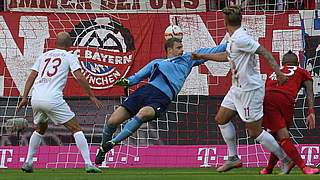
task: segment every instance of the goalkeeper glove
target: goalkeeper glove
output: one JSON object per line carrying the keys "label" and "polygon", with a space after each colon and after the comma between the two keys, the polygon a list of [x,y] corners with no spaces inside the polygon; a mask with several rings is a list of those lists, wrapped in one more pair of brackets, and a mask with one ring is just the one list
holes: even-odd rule
{"label": "goalkeeper glove", "polygon": [[129,80],[125,78],[121,78],[115,82],[114,85],[124,86],[128,86],[129,84]]}

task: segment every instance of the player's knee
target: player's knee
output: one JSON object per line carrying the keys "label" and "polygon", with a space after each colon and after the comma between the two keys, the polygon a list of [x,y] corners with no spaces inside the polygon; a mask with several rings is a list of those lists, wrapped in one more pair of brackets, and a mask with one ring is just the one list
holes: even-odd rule
{"label": "player's knee", "polygon": [[82,130],[79,124],[73,119],[74,120],[71,120],[64,124],[65,127],[73,134],[79,131],[83,131]]}
{"label": "player's knee", "polygon": [[70,128],[69,130],[72,134],[76,134],[74,133],[79,132],[83,130],[80,128]]}
{"label": "player's knee", "polygon": [[155,116],[155,112],[153,108],[151,107],[145,107],[143,108],[139,111],[137,115],[141,120],[145,122],[150,120],[154,118]]}
{"label": "player's knee", "polygon": [[118,126],[120,124],[118,118],[114,116],[112,116],[107,120],[107,124],[114,127]]}
{"label": "player's knee", "polygon": [[45,134],[47,128],[47,124],[37,124],[35,131],[40,134],[43,135]]}
{"label": "player's knee", "polygon": [[41,135],[44,135],[45,134],[45,130],[36,129],[35,131]]}
{"label": "player's knee", "polygon": [[223,116],[217,115],[215,116],[215,120],[218,125],[222,125],[228,123],[226,122],[225,122],[223,118],[221,117]]}
{"label": "player's knee", "polygon": [[290,138],[290,135],[288,130],[286,129],[288,128],[283,128],[277,131],[277,140],[280,141],[284,139]]}
{"label": "player's knee", "polygon": [[118,127],[119,123],[116,123],[116,121],[114,121],[110,118],[107,122],[107,125],[113,127]]}
{"label": "player's knee", "polygon": [[108,119],[107,122],[107,124],[111,126],[116,127],[118,126],[126,120],[130,118],[132,116],[129,111],[125,108],[121,106],[117,108],[111,115]]}
{"label": "player's knee", "polygon": [[262,133],[262,129],[248,129],[249,136],[254,139],[255,139]]}
{"label": "player's knee", "polygon": [[120,117],[116,115],[112,114],[114,115],[110,115],[112,116],[107,120],[107,124],[113,127],[117,127],[118,126],[122,123],[129,118],[131,117],[126,118],[128,117]]}
{"label": "player's knee", "polygon": [[220,121],[218,116],[215,116],[215,120],[217,124],[220,124]]}
{"label": "player's knee", "polygon": [[73,134],[77,132],[82,131],[82,130],[79,124],[77,123],[75,124],[73,125],[75,126],[71,126],[70,130],[72,133]]}

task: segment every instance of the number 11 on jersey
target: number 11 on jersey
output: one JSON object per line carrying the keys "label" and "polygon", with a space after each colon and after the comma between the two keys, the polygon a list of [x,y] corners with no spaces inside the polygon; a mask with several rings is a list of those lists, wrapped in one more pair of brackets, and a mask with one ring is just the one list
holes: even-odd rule
{"label": "number 11 on jersey", "polygon": [[250,112],[249,107],[245,107],[247,108],[244,108],[245,114],[245,118],[249,118],[250,114]]}

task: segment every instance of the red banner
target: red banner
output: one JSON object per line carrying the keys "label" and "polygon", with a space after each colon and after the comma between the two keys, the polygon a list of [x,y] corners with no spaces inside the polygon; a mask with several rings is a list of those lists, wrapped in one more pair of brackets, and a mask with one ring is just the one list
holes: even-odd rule
{"label": "red banner", "polygon": [[106,13],[106,11],[109,13],[157,13],[162,12],[160,13],[193,12],[202,12],[206,11],[206,7],[205,0],[144,0],[79,0],[40,0],[42,1],[34,0],[6,0],[8,5],[8,9],[11,11],[34,12],[63,12],[92,13]]}
{"label": "red banner", "polygon": [[[61,31],[69,31],[74,40],[73,47],[69,50],[78,56],[85,76],[97,95],[104,96],[118,96],[123,94],[122,88],[113,87],[113,83],[119,78],[131,75],[153,59],[165,56],[164,43],[164,31],[170,23],[177,23],[184,32],[183,44],[185,51],[191,51],[203,47],[213,47],[220,43],[224,37],[225,32],[222,14],[217,12],[177,15],[159,14],[66,14],[30,13],[10,13],[0,13],[0,67],[0,91],[3,96],[17,96],[23,92],[24,84],[36,57],[43,52],[54,48],[56,34]],[[294,50],[297,54],[302,52],[302,39],[300,21],[298,12],[282,13],[276,14],[266,14],[244,15],[243,24],[252,36],[273,53],[277,59],[288,50]],[[194,68],[182,89],[182,94],[215,95],[225,95],[231,84],[229,64],[208,62],[199,68]],[[64,92],[65,96],[80,96],[85,95],[71,75]],[[266,60],[260,57],[260,66],[262,74],[269,73],[271,69]]]}

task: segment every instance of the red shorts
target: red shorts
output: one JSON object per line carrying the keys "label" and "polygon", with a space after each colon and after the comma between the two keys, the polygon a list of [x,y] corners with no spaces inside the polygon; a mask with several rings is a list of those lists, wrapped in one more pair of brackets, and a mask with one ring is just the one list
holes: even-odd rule
{"label": "red shorts", "polygon": [[265,95],[264,102],[264,109],[263,126],[268,129],[273,133],[277,132],[280,129],[291,126],[293,119],[295,101],[294,99],[289,97],[285,94],[281,92],[273,91],[267,91]]}

